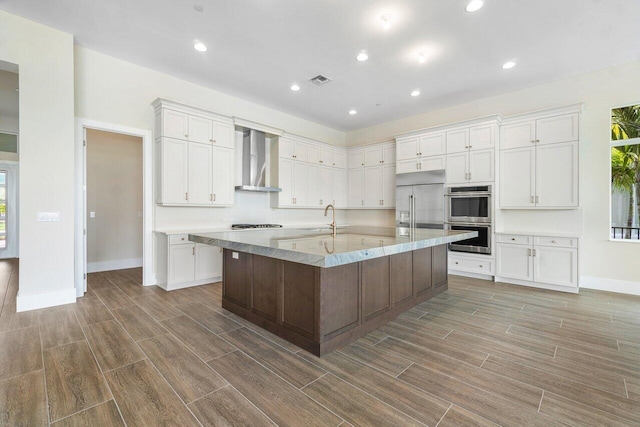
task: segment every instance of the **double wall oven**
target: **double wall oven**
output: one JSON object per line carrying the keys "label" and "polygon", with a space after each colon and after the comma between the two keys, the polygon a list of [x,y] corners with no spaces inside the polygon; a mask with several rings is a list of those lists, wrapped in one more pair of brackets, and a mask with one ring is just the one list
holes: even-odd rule
{"label": "double wall oven", "polygon": [[478,237],[449,244],[449,249],[453,251],[482,254],[491,254],[492,226],[492,185],[481,185],[480,186],[448,187],[446,194],[446,205],[447,213],[446,228],[452,230],[469,230],[478,232]]}

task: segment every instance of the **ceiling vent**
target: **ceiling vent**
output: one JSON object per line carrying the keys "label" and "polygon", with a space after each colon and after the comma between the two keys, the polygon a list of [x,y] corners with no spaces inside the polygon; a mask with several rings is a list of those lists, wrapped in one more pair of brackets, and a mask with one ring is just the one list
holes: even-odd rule
{"label": "ceiling vent", "polygon": [[321,86],[331,81],[332,80],[327,77],[322,75],[318,75],[308,80],[311,82],[319,86]]}

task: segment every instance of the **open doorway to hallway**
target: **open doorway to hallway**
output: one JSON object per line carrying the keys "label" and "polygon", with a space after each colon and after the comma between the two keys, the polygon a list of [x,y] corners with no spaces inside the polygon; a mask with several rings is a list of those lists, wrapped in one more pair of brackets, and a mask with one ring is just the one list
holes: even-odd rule
{"label": "open doorway to hallway", "polygon": [[86,239],[87,273],[121,270],[142,267],[143,263],[143,142],[141,137],[93,129],[86,129]]}

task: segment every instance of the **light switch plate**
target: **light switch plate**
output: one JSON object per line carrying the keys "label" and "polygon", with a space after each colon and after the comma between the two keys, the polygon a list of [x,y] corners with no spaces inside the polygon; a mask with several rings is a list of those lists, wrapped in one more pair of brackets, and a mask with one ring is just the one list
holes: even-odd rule
{"label": "light switch plate", "polygon": [[90,218],[95,218],[96,216],[96,212],[91,211],[90,214]]}
{"label": "light switch plate", "polygon": [[61,217],[59,212],[38,212],[37,216],[37,220],[40,222],[59,222]]}

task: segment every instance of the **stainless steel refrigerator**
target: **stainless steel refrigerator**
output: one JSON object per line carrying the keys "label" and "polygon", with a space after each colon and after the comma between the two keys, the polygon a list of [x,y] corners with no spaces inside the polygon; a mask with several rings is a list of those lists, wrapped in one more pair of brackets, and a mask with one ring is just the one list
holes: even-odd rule
{"label": "stainless steel refrigerator", "polygon": [[396,227],[406,231],[415,228],[421,228],[444,229],[444,192],[445,170],[434,170],[436,171],[415,172],[396,175]]}

